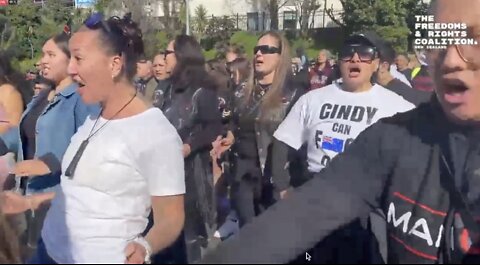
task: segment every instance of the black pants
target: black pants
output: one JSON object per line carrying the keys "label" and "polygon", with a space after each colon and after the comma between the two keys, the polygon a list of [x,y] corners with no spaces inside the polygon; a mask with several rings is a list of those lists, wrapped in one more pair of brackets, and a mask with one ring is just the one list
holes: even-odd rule
{"label": "black pants", "polygon": [[235,167],[234,180],[231,189],[232,206],[237,212],[241,226],[245,225],[271,205],[274,203],[273,194],[273,187],[268,183],[264,179],[257,159],[246,159],[238,158]]}
{"label": "black pants", "polygon": [[260,200],[259,191],[259,180],[255,178],[249,178],[247,179],[243,179],[238,182],[235,182],[232,187],[232,199],[233,207],[236,211],[238,215],[241,226],[249,222],[260,212],[259,206]]}

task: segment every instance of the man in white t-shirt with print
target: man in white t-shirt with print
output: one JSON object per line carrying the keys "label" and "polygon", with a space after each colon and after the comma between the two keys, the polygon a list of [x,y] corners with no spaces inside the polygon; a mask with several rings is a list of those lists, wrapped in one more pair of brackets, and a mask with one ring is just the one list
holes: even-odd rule
{"label": "man in white t-shirt with print", "polygon": [[[275,133],[274,137],[282,144],[283,143],[298,151],[302,145],[307,144],[307,152],[308,172],[313,173],[321,171],[338,154],[343,152],[361,132],[381,118],[388,117],[400,112],[404,112],[414,108],[414,105],[405,100],[400,96],[379,85],[371,83],[371,77],[377,70],[379,66],[379,57],[378,48],[382,41],[373,33],[354,35],[347,39],[339,54],[340,69],[343,80],[343,84],[332,84],[321,89],[311,91],[300,98]],[[285,190],[289,187],[290,179],[282,179],[274,175],[272,179],[276,187],[280,192],[282,198],[285,194]],[[272,161],[283,163],[287,158],[283,161]]]}

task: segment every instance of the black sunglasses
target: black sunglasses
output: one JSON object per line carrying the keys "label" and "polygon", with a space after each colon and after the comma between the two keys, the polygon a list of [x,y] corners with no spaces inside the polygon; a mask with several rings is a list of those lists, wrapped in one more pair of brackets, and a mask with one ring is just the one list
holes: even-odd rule
{"label": "black sunglasses", "polygon": [[257,54],[259,50],[262,54],[281,54],[281,48],[276,47],[272,46],[265,45],[262,45],[254,47],[254,54]]}
{"label": "black sunglasses", "polygon": [[339,53],[339,60],[344,61],[351,61],[355,54],[355,52],[358,56],[361,62],[370,62],[377,58],[378,54],[376,48],[374,47],[362,45],[349,45],[342,47],[342,48]]}

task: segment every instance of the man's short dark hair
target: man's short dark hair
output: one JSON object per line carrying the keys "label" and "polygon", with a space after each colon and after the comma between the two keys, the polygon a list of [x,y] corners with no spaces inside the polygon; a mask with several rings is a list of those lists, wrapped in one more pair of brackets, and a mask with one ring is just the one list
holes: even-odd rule
{"label": "man's short dark hair", "polygon": [[407,53],[403,52],[402,53],[398,53],[396,57],[401,56],[405,57],[408,62],[410,62],[410,59]]}

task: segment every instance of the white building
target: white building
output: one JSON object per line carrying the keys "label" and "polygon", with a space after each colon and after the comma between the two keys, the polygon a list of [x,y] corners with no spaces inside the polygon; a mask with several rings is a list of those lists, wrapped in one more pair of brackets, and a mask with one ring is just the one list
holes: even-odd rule
{"label": "white building", "polygon": [[[217,17],[226,16],[232,17],[236,22],[239,28],[245,30],[265,30],[269,28],[270,20],[267,7],[263,6],[264,0],[187,0],[189,3],[190,16],[194,18],[196,8],[202,5],[207,9],[208,15]],[[328,15],[324,12],[324,6],[328,9],[333,8],[335,14],[342,12],[342,6],[339,0],[321,0],[321,6],[310,19],[309,24],[311,28],[317,28],[335,26]],[[300,11],[295,5],[296,0],[289,0],[285,5],[280,8],[279,13],[279,29],[290,28],[299,28],[300,26],[298,19],[300,15]],[[161,0],[152,0],[148,8],[151,12],[151,15],[157,17],[164,17],[163,4]],[[176,0],[171,3],[170,10],[178,8],[184,0]]]}

